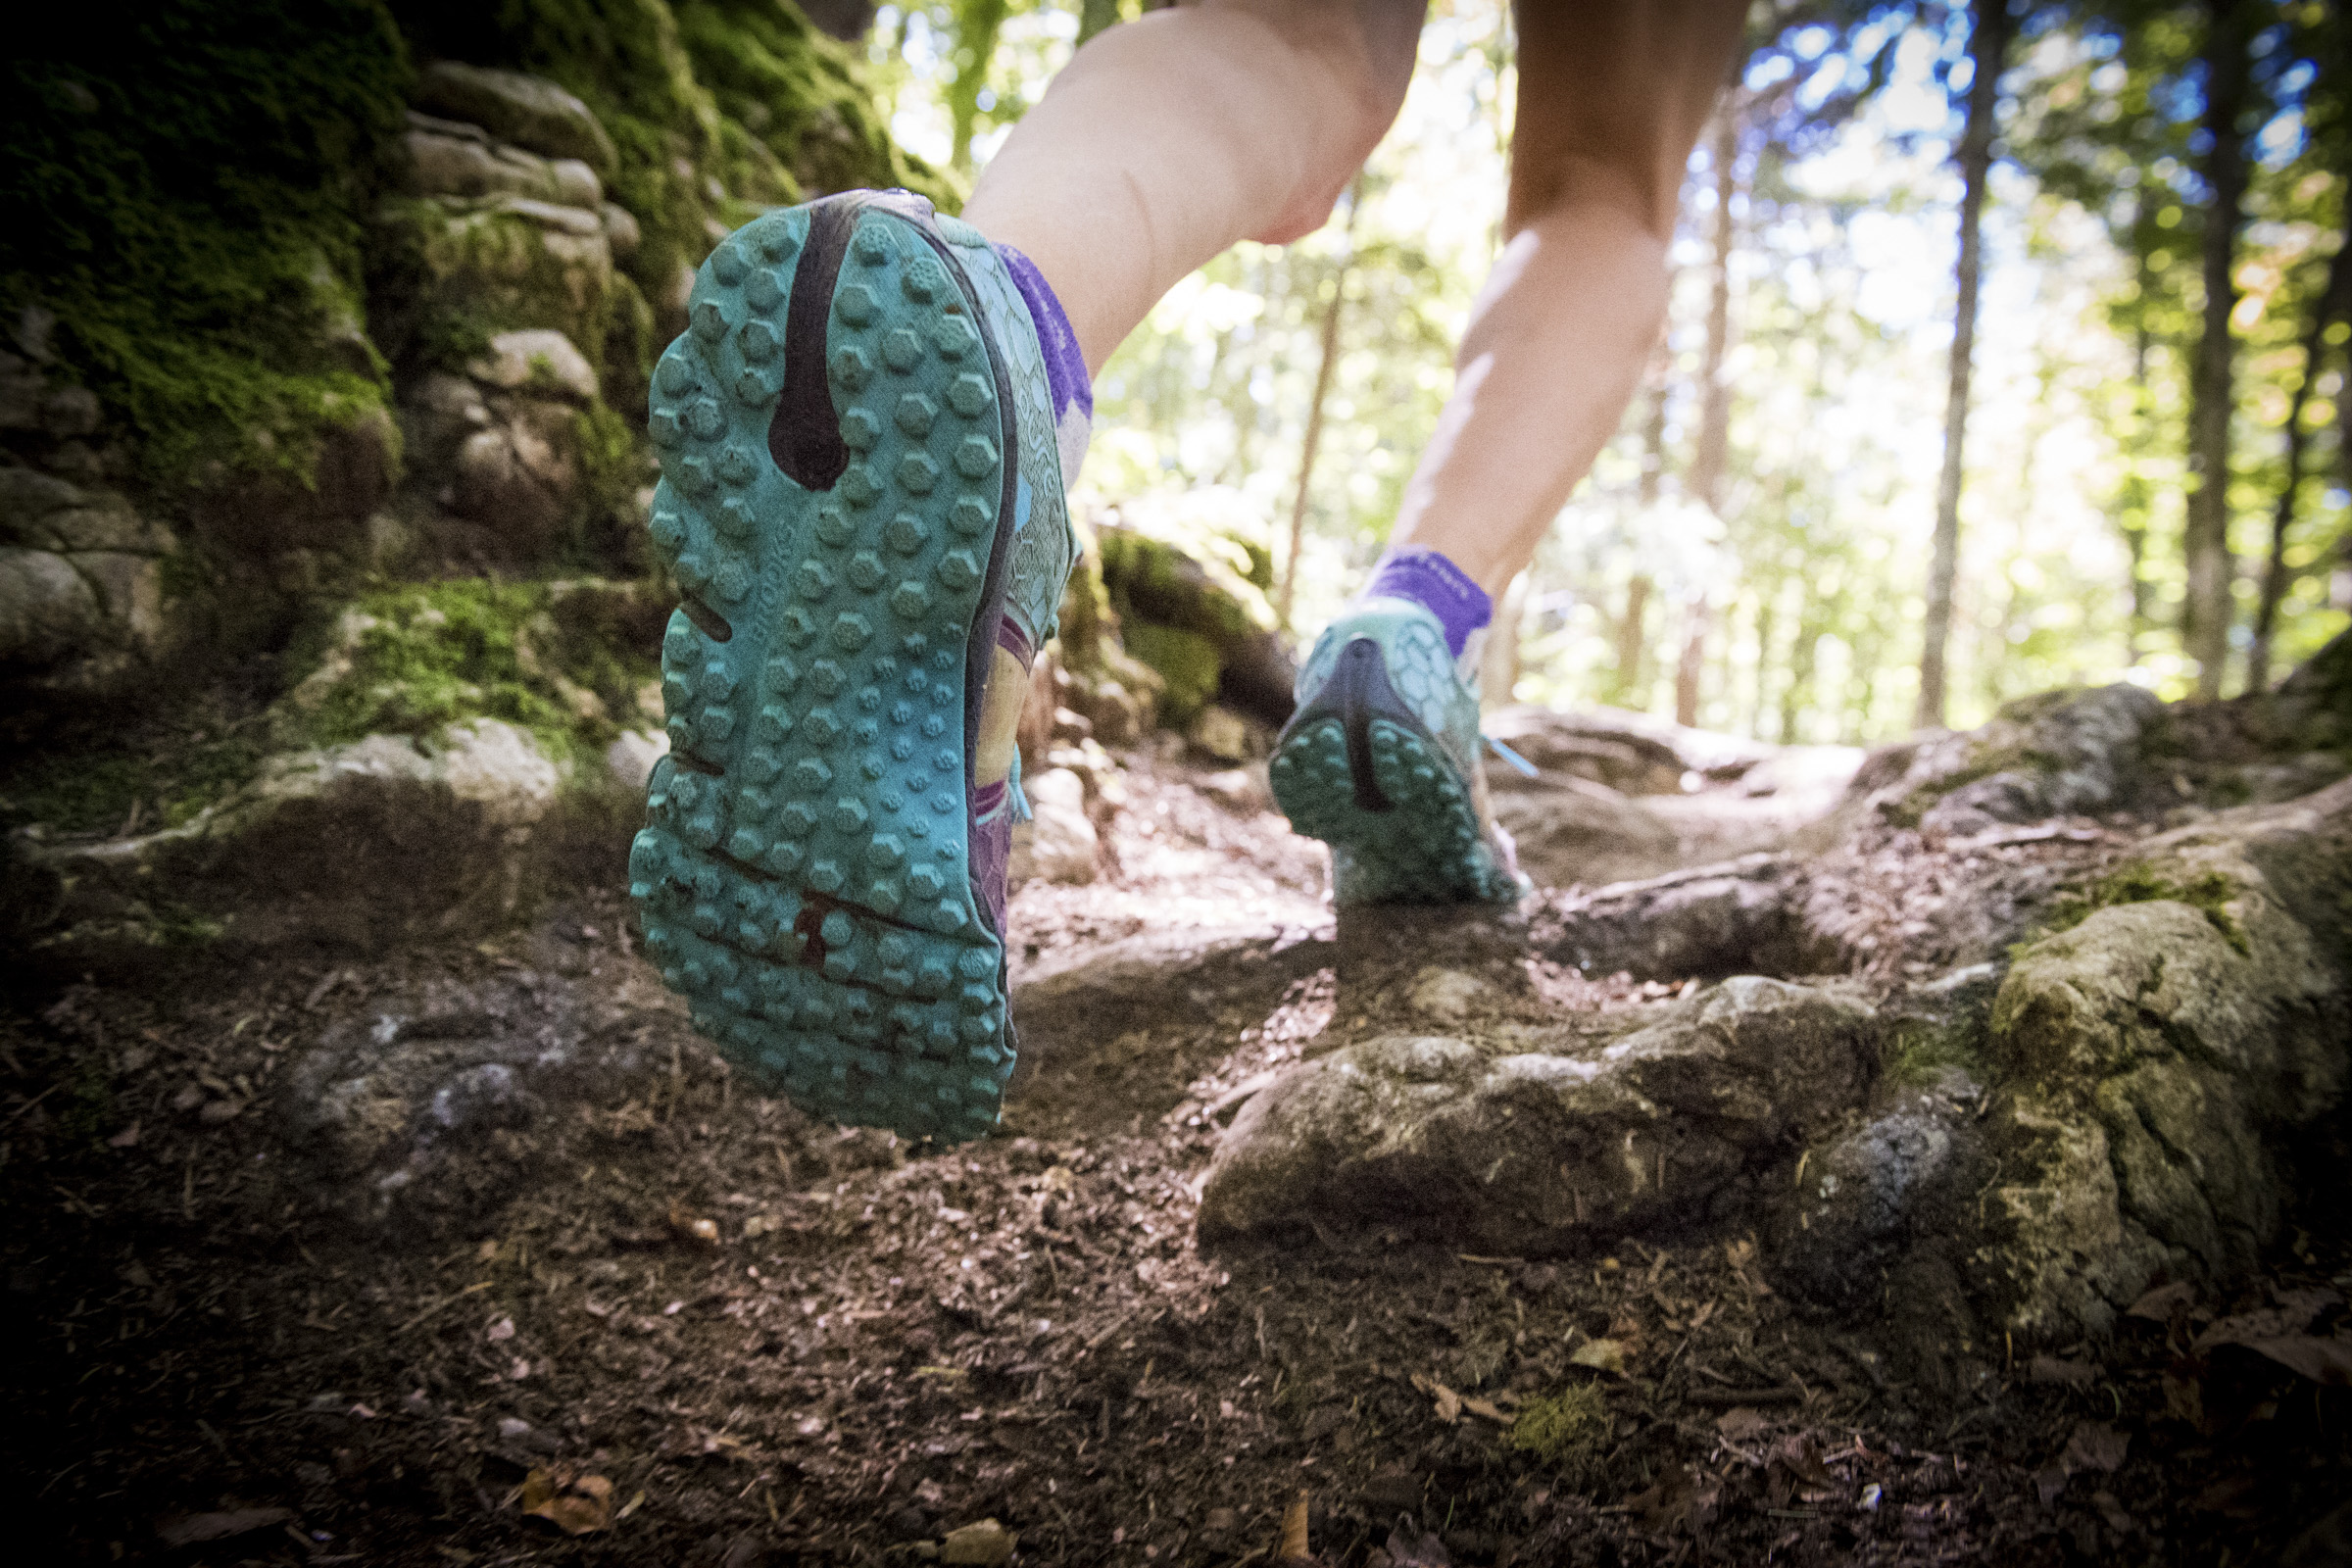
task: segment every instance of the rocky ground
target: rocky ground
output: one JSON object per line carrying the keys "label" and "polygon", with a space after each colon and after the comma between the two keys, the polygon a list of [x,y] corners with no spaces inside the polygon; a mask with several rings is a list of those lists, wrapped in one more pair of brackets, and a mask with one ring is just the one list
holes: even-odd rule
{"label": "rocky ground", "polygon": [[282,933],[125,948],[119,926],[51,927],[0,1028],[16,1515],[53,1560],[1233,1563],[2339,1562],[2352,1544],[2341,1133],[2352,792],[2327,721],[2266,708],[2175,711],[2119,689],[2028,704],[1981,733],[1859,758],[1701,756],[1705,738],[1518,714],[1544,775],[1504,809],[1562,858],[1580,834],[1620,856],[1633,811],[1668,824],[1647,880],[1601,887],[1555,858],[1548,890],[1513,913],[1330,914],[1318,850],[1289,835],[1251,767],[1218,769],[1167,742],[1111,757],[1063,719],[1013,915],[1024,1068],[1001,1136],[945,1152],[811,1123],[724,1068],[640,958],[612,882],[564,882],[520,929],[305,946]]}

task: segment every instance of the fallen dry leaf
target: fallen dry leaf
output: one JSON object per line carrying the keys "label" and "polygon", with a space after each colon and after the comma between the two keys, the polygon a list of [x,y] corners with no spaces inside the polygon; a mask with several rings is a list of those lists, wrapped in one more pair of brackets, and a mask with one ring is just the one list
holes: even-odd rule
{"label": "fallen dry leaf", "polygon": [[2060,1464],[2068,1474],[2091,1471],[2103,1474],[2113,1472],[2124,1460],[2131,1440],[2127,1434],[2119,1434],[2105,1422],[2082,1422],[2077,1425],[2059,1460]]}
{"label": "fallen dry leaf", "polygon": [[1450,1426],[1458,1422],[1463,1405],[1462,1397],[1453,1390],[1422,1374],[1416,1373],[1411,1375],[1410,1381],[1415,1389],[1433,1397],[1435,1413],[1441,1422]]}
{"label": "fallen dry leaf", "polygon": [[2046,1354],[2035,1354],[2029,1363],[2029,1379],[2036,1384],[2055,1385],[2077,1390],[2088,1388],[2097,1378],[2097,1369],[2087,1363],[2070,1360]]}
{"label": "fallen dry leaf", "polygon": [[567,1479],[558,1470],[542,1467],[531,1470],[525,1478],[521,1497],[523,1514],[546,1519],[570,1536],[579,1536],[603,1529],[611,1522],[612,1483],[601,1475],[587,1475]]}
{"label": "fallen dry leaf", "polygon": [[229,1510],[172,1517],[158,1522],[155,1535],[169,1546],[177,1547],[229,1539],[285,1522],[293,1517],[292,1511],[281,1506]]}
{"label": "fallen dry leaf", "polygon": [[1308,1536],[1309,1493],[1302,1488],[1286,1512],[1281,1525],[1275,1555],[1276,1562],[1311,1561]]}
{"label": "fallen dry leaf", "polygon": [[1695,1481],[1688,1466],[1676,1465],[1668,1468],[1650,1488],[1627,1499],[1628,1508],[1641,1518],[1644,1528],[1654,1536],[1683,1531],[1688,1527],[1696,1497]]}
{"label": "fallen dry leaf", "polygon": [[1626,1353],[1624,1345],[1621,1341],[1609,1339],[1592,1339],[1579,1346],[1570,1355],[1570,1364],[1605,1371],[1620,1376],[1626,1374]]}
{"label": "fallen dry leaf", "polygon": [[141,1135],[141,1127],[139,1121],[135,1120],[125,1128],[107,1139],[108,1146],[117,1149],[126,1149],[136,1147],[139,1143]]}
{"label": "fallen dry leaf", "polygon": [[2176,1282],[2148,1290],[2127,1309],[2126,1315],[2162,1324],[2169,1323],[2176,1312],[2193,1305],[2195,1298],[2194,1287],[2186,1282]]}
{"label": "fallen dry leaf", "polygon": [[969,1568],[999,1568],[1010,1559],[1017,1544],[1017,1536],[1007,1531],[995,1517],[988,1517],[950,1532],[941,1544],[939,1559],[942,1563]]}
{"label": "fallen dry leaf", "polygon": [[2215,1348],[2233,1347],[2251,1351],[2321,1385],[2330,1387],[2352,1387],[2352,1339],[2306,1336],[2288,1336],[2277,1338],[2227,1339],[2215,1342]]}
{"label": "fallen dry leaf", "polygon": [[2250,1347],[2256,1342],[2301,1336],[2325,1310],[2341,1302],[2337,1292],[2318,1289],[2280,1293],[2274,1306],[2218,1319],[2197,1338],[2191,1348],[2200,1352],[2218,1345],[2230,1344]]}
{"label": "fallen dry leaf", "polygon": [[1449,1554],[1436,1533],[1421,1531],[1409,1516],[1400,1516],[1391,1533],[1385,1548],[1394,1568],[1452,1568]]}
{"label": "fallen dry leaf", "polygon": [[1460,1408],[1501,1425],[1509,1425],[1514,1417],[1507,1414],[1495,1403],[1486,1398],[1471,1396],[1460,1396]]}
{"label": "fallen dry leaf", "polygon": [[1772,1420],[1751,1407],[1742,1405],[1727,1411],[1717,1419],[1718,1430],[1726,1440],[1736,1445],[1749,1445],[1773,1428]]}

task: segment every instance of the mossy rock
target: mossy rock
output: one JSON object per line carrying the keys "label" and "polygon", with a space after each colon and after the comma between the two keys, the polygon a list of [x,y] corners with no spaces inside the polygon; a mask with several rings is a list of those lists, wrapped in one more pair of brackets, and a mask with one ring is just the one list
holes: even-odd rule
{"label": "mossy rock", "polygon": [[1,74],[0,124],[10,156],[0,174],[0,315],[13,321],[28,307],[55,314],[54,349],[64,373],[97,393],[114,432],[131,437],[138,471],[149,486],[169,492],[209,466],[217,476],[261,471],[307,481],[325,430],[380,406],[382,366],[358,327],[364,207],[401,118],[410,66],[391,18],[375,0],[161,0],[131,9],[58,10],[23,37]]}
{"label": "mossy rock", "polygon": [[528,730],[548,754],[562,760],[600,753],[624,731],[658,723],[643,695],[659,677],[659,645],[667,611],[649,589],[592,581],[508,584],[463,580],[382,589],[354,601],[309,639],[308,673],[277,707],[273,722],[278,744],[288,748],[345,745],[372,734],[423,736],[449,724],[482,716]]}
{"label": "mossy rock", "polygon": [[1127,652],[1155,674],[1161,685],[1158,719],[1169,728],[1183,729],[1215,698],[1223,662],[1216,645],[1208,638],[1191,631],[1135,621],[1124,627],[1123,640]]}
{"label": "mossy rock", "polygon": [[1253,559],[1241,541],[1157,519],[1152,533],[1120,524],[1097,528],[1102,577],[1127,651],[1158,672],[1167,685],[1161,721],[1181,728],[1211,699],[1269,725],[1280,725],[1291,712],[1297,669],[1263,591],[1247,575]]}
{"label": "mossy rock", "polygon": [[665,307],[680,271],[701,262],[715,237],[765,209],[849,185],[904,185],[953,210],[960,195],[945,178],[891,145],[854,54],[819,32],[783,0],[517,0],[489,8],[463,0],[400,0],[394,11],[417,54],[528,72],[557,83],[586,102],[611,137],[618,156],[608,193],[637,219],[643,237],[626,270],[658,309]]}

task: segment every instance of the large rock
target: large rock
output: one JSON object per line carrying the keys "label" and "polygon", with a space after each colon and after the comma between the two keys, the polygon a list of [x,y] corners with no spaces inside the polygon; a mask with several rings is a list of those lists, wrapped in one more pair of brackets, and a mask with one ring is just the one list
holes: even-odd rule
{"label": "large rock", "polygon": [[1597,706],[1563,710],[1513,705],[1489,714],[1483,727],[1546,773],[1570,773],[1628,795],[1682,793],[1689,774],[1719,781],[1737,778],[1779,752],[1768,744],[1683,726],[1642,713]]}
{"label": "large rock", "polygon": [[2293,805],[2232,811],[2150,842],[2141,860],[2106,884],[2114,902],[2022,952],[2001,987],[1991,1020],[1995,1069],[2011,1097],[1987,1131],[2000,1152],[2002,1184],[1990,1191],[1987,1263],[1997,1271],[2006,1318],[2021,1333],[2096,1332],[2160,1273],[2227,1284],[2277,1235],[2295,1143],[2338,1106],[2352,1060],[2352,781]]}
{"label": "large rock", "polygon": [[1033,879],[1074,885],[1094,882],[1098,874],[1098,834],[1086,810],[1084,780],[1068,768],[1052,768],[1024,781],[1024,788],[1032,809],[1032,820],[1015,833],[1009,878],[1014,887]]}
{"label": "large rock", "polygon": [[510,194],[590,209],[598,208],[605,195],[602,182],[590,165],[575,159],[549,160],[492,140],[477,127],[413,116],[410,130],[401,138],[398,165],[403,188],[413,195],[470,197]]}
{"label": "large rock", "polygon": [[482,934],[511,922],[535,896],[563,843],[568,776],[526,730],[493,719],[473,719],[419,737],[379,734],[346,745],[272,758],[253,782],[181,827],[132,839],[33,849],[64,888],[62,919],[91,935],[136,935],[161,920],[183,932],[194,927],[239,945],[371,949],[407,937]]}
{"label": "large rock", "polygon": [[1131,502],[1117,520],[1096,526],[1102,575],[1127,652],[1152,668],[1163,684],[1162,721],[1181,728],[1211,701],[1272,726],[1285,722],[1292,711],[1297,666],[1264,593],[1263,556],[1216,528],[1212,500],[1183,497],[1175,503]]}
{"label": "large rock", "polygon": [[477,125],[500,139],[551,158],[579,159],[607,180],[617,171],[617,155],[611,138],[585,103],[554,82],[521,74],[440,60],[419,72],[413,96],[419,107],[437,116]]}
{"label": "large rock", "polygon": [[164,635],[162,563],[171,548],[170,537],[118,495],[83,488],[24,466],[0,467],[0,669],[70,686],[97,684],[122,671],[131,656],[156,652]]}
{"label": "large rock", "polygon": [[1306,1218],[1432,1223],[1481,1250],[1540,1252],[1730,1213],[1751,1198],[1743,1177],[1771,1164],[1862,1099],[1876,1070],[1878,1022],[1872,1006],[1856,995],[1744,976],[1712,988],[1604,1045],[1562,1042],[1558,1052],[1497,1051],[1460,1038],[1391,1036],[1348,1047],[1292,1068],[1247,1105],[1218,1149],[1203,1188],[1199,1226],[1203,1239],[1288,1228]]}
{"label": "large rock", "polygon": [[1793,856],[1759,853],[1720,864],[1695,867],[1653,878],[1557,895],[1538,917],[1533,944],[1550,958],[1596,976],[1624,971],[1639,979],[1674,980],[1750,972],[1781,974],[1825,973],[1845,969],[1844,956],[1805,920],[1802,866]]}
{"label": "large rock", "polygon": [[2141,687],[2120,684],[2101,688],[2060,690],[2010,703],[1979,731],[1941,733],[1874,753],[1853,781],[1854,806],[1894,825],[1962,838],[2005,824],[2027,823],[2071,813],[2103,812],[2131,803],[2139,790],[2142,741],[2165,712],[2160,701]]}
{"label": "large rock", "polygon": [[1652,875],[1676,863],[1678,840],[1674,830],[1654,814],[1612,788],[1566,770],[1527,781],[1507,768],[1490,767],[1488,775],[1494,817],[1514,839],[1520,867],[1542,888],[1606,884]]}

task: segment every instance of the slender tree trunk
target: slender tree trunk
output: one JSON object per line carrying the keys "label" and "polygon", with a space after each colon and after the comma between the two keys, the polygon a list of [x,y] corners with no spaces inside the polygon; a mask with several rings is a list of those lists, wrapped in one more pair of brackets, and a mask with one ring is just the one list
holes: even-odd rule
{"label": "slender tree trunk", "polygon": [[2153,443],[2155,411],[2148,379],[2153,337],[2148,322],[2148,297],[2155,280],[2139,229],[2146,217],[2146,198],[2143,191],[2135,208],[2133,230],[2137,294],[2133,317],[2133,423],[2128,451],[2128,466],[2119,507],[2119,525],[2129,556],[2130,618],[2126,649],[2128,665],[2136,665],[2144,656],[2143,639],[2149,628],[2148,586],[2145,573],[2152,495],[2143,466]]}
{"label": "slender tree trunk", "polygon": [[[1732,207],[1737,195],[1739,102],[1736,92],[1727,94],[1717,112],[1711,148],[1717,199],[1706,335],[1700,377],[1701,416],[1685,493],[1721,516],[1728,465],[1730,390],[1726,373],[1730,341],[1731,267],[1737,238]],[[1697,722],[1706,642],[1712,618],[1707,583],[1694,584],[1685,601],[1683,638],[1676,677],[1676,722],[1691,727]]]}
{"label": "slender tree trunk", "polygon": [[1800,610],[1795,642],[1790,654],[1789,677],[1781,694],[1778,744],[1790,745],[1797,742],[1801,706],[1809,697],[1816,664],[1818,643],[1821,635],[1816,602],[1808,591]]}
{"label": "slender tree trunk", "polygon": [[2294,523],[2303,475],[2305,449],[2304,413],[2325,354],[2327,330],[2352,305],[2352,208],[2347,208],[2347,230],[2331,262],[2326,287],[2314,305],[2303,342],[2301,378],[2291,398],[2284,428],[2283,478],[2274,513],[2269,548],[2248,660],[2246,690],[2255,694],[2267,691],[2278,609],[2294,576],[2284,561],[2288,535]]}
{"label": "slender tree trunk", "polygon": [[980,111],[979,97],[986,85],[1001,30],[1009,11],[1009,0],[956,0],[954,10],[956,27],[956,77],[948,90],[953,132],[951,163],[956,170],[969,173],[971,167],[971,147]]}
{"label": "slender tree trunk", "polygon": [[1926,618],[1915,727],[1941,728],[1946,713],[1946,663],[1957,565],[1959,510],[1964,474],[1964,450],[1982,266],[1981,220],[1992,156],[1999,78],[2004,66],[2012,24],[2006,0],[1974,0],[1970,55],[1973,70],[1965,125],[1957,153],[1963,180],[1956,268],[1957,298],[1949,356],[1945,440],[1927,590]]}
{"label": "slender tree trunk", "polygon": [[1649,575],[1637,573],[1628,586],[1624,612],[1617,627],[1612,701],[1619,706],[1644,710],[1649,707],[1642,685],[1645,614],[1654,584]]}
{"label": "slender tree trunk", "polygon": [[1735,99],[1727,95],[1715,122],[1711,153],[1714,164],[1717,201],[1710,270],[1710,296],[1700,378],[1701,405],[1700,421],[1686,486],[1689,496],[1721,515],[1728,460],[1730,390],[1726,373],[1730,343],[1731,270],[1737,240],[1732,208],[1737,195],[1738,117]]}
{"label": "slender tree trunk", "polygon": [[[1642,430],[1642,465],[1638,485],[1638,503],[1644,517],[1653,513],[1663,495],[1672,362],[1669,321],[1662,324],[1647,372],[1647,412]],[[1646,610],[1656,583],[1646,572],[1637,571],[1628,585],[1624,612],[1617,624],[1611,701],[1619,706],[1647,710],[1647,694],[1642,687]],[[1674,292],[1670,275],[1668,297]]]}
{"label": "slender tree trunk", "polygon": [[2188,457],[2195,487],[2187,497],[2185,540],[2187,586],[2183,610],[2183,635],[2187,652],[2198,663],[2198,696],[2211,701],[2222,693],[2231,619],[2232,564],[2229,547],[2230,424],[2233,408],[2233,339],[2230,320],[2237,298],[2231,270],[2248,176],[2238,122],[2248,93],[2249,58],[2248,26],[2243,0],[2208,0],[2209,29],[2206,47],[2205,127],[2212,140],[2201,172],[2211,197],[2204,220],[2202,265],[2205,296],[2202,330],[2192,379]]}
{"label": "slender tree trunk", "polygon": [[1342,253],[1331,298],[1324,312],[1318,367],[1303,437],[1284,569],[1276,608],[1280,624],[1287,629],[1291,623],[1297,577],[1300,564],[1311,479],[1319,450],[1326,400],[1335,368],[1346,289],[1352,262],[1352,241],[1361,193],[1360,176],[1350,192]]}

